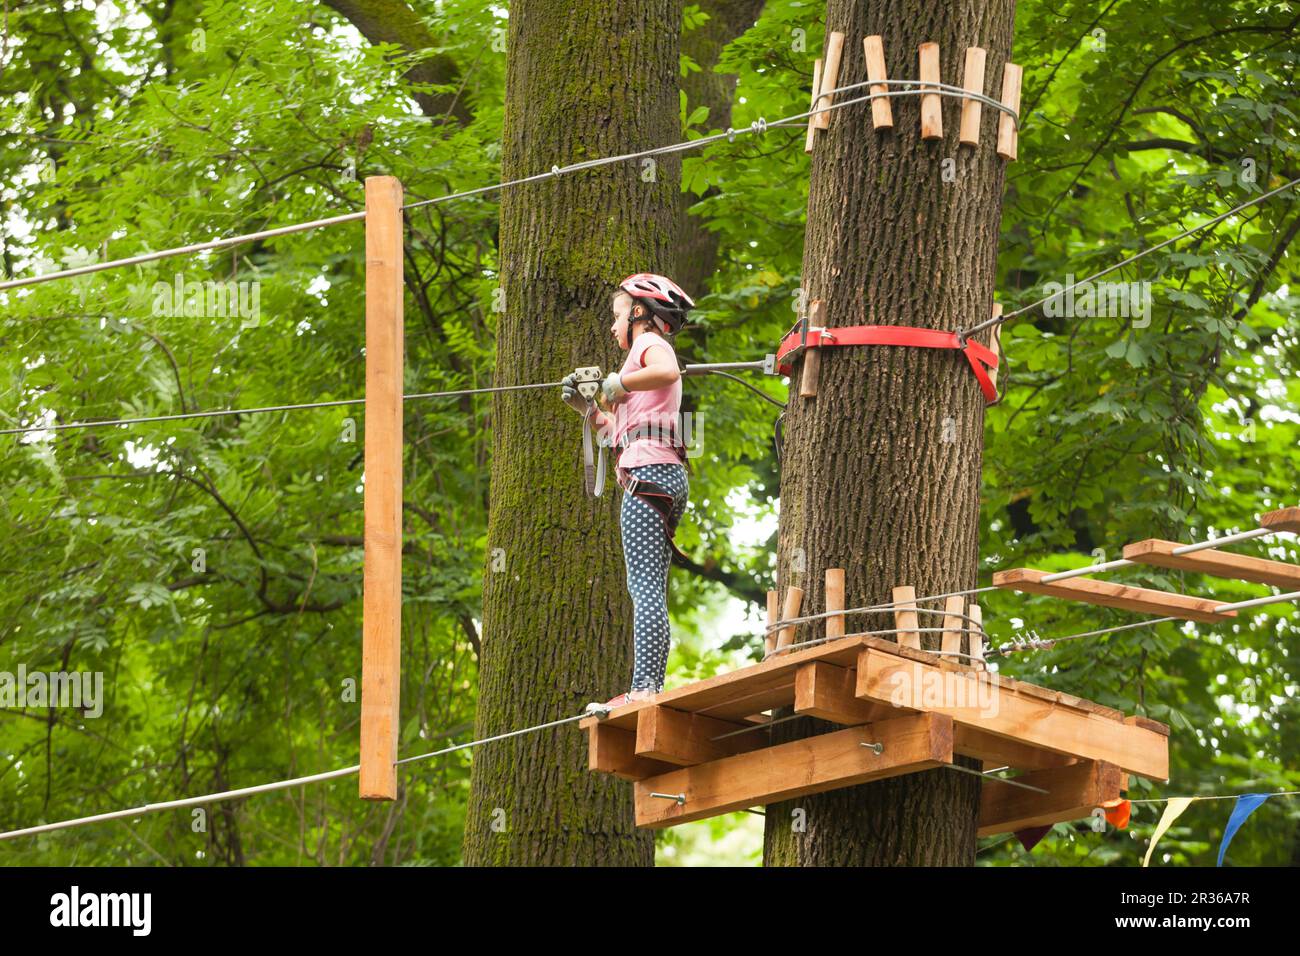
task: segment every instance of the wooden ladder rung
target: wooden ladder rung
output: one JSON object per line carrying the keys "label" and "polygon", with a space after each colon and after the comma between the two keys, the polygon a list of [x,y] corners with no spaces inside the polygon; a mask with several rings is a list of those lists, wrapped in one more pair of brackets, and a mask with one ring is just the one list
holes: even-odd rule
{"label": "wooden ladder rung", "polygon": [[1148,539],[1124,546],[1123,557],[1128,560],[1169,569],[1202,573],[1223,578],[1234,579],[1295,589],[1300,586],[1300,566],[1287,563],[1213,549],[1204,549],[1180,555],[1174,554],[1175,550],[1184,546],[1176,542],[1158,539]]}
{"label": "wooden ladder rung", "polygon": [[1237,615],[1235,611],[1217,612],[1213,610],[1220,602],[1169,592],[1113,583],[1085,577],[1072,578],[1046,583],[1040,581],[1050,573],[1035,569],[1019,568],[994,573],[992,584],[996,587],[1043,595],[1119,609],[1180,618],[1208,623],[1228,622]]}

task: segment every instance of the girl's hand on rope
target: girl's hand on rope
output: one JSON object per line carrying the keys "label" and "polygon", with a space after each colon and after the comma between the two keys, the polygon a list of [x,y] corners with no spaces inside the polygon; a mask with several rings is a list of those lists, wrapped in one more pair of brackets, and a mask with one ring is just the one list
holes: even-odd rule
{"label": "girl's hand on rope", "polygon": [[623,384],[619,372],[610,372],[608,376],[602,381],[600,394],[606,407],[614,405],[623,400],[628,394],[628,390]]}
{"label": "girl's hand on rope", "polygon": [[577,392],[576,371],[562,379],[562,401],[580,415],[586,417],[591,403]]}

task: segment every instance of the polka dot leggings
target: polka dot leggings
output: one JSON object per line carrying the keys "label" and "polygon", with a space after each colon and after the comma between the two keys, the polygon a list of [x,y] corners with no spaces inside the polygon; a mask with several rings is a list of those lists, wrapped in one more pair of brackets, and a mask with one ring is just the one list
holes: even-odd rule
{"label": "polka dot leggings", "polygon": [[[670,643],[667,595],[668,570],[672,554],[663,520],[653,507],[634,495],[625,492],[622,499],[620,521],[628,587],[634,606],[634,628],[635,662],[631,689],[658,692],[663,689]],[[674,517],[680,519],[687,506],[689,490],[685,467],[678,464],[652,464],[627,469],[631,477],[656,482],[674,495]]]}

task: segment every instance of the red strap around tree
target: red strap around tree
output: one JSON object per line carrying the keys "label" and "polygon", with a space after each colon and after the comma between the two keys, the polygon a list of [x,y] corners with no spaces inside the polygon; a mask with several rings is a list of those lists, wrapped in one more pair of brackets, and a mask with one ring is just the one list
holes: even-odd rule
{"label": "red strap around tree", "polygon": [[[854,326],[838,328],[809,327],[807,337],[807,348],[834,346],[863,345],[877,345],[953,349],[961,351],[969,362],[987,402],[993,403],[997,398],[996,389],[988,374],[988,369],[996,369],[999,363],[997,355],[986,347],[968,338],[963,340],[955,332],[902,326]],[[782,340],[777,353],[777,369],[780,374],[790,376],[792,366],[782,360],[791,352],[799,348],[803,331],[797,327]]]}

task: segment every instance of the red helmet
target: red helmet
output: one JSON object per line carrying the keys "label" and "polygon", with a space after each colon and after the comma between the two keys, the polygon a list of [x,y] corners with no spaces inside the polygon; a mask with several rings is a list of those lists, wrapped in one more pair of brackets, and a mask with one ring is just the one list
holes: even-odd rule
{"label": "red helmet", "polygon": [[619,283],[619,288],[626,292],[651,312],[659,321],[660,327],[673,334],[680,330],[689,309],[694,307],[695,303],[676,283],[666,277],[650,273],[639,273],[627,277]]}

